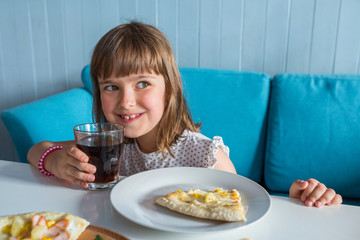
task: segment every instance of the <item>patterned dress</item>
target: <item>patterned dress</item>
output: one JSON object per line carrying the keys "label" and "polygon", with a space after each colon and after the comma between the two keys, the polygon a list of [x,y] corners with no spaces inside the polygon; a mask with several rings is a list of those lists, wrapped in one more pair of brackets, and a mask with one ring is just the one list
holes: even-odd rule
{"label": "patterned dress", "polygon": [[171,146],[171,150],[175,158],[166,152],[165,156],[159,151],[148,153],[142,153],[136,141],[134,144],[124,144],[121,166],[121,176],[129,176],[144,171],[154,169],[172,167],[194,167],[213,168],[217,161],[214,155],[215,155],[220,148],[229,156],[229,148],[225,146],[221,137],[217,136],[211,139],[199,133],[189,131],[185,130],[181,137],[178,140],[175,145]]}

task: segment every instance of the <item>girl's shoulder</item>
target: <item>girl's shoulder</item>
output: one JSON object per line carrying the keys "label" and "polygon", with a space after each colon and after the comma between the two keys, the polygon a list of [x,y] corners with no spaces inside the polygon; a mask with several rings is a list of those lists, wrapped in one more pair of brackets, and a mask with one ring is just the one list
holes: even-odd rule
{"label": "girl's shoulder", "polygon": [[202,133],[185,130],[182,135],[179,139],[176,145],[180,148],[203,148],[207,149],[214,154],[221,148],[228,156],[229,154],[229,148],[223,143],[223,139],[219,136],[215,136],[211,139],[208,137],[202,134]]}
{"label": "girl's shoulder", "polygon": [[177,141],[178,146],[179,145],[196,144],[206,144],[211,142],[212,140],[206,136],[199,132],[195,132],[188,130],[184,130],[183,134],[181,135]]}

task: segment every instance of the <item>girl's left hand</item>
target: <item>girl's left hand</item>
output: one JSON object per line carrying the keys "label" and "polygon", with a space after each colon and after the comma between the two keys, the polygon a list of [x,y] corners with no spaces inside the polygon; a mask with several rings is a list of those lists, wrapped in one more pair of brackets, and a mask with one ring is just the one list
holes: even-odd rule
{"label": "girl's left hand", "polygon": [[321,207],[325,205],[325,204],[329,206],[339,205],[342,203],[342,199],[341,195],[337,194],[333,189],[326,187],[323,183],[311,178],[305,181],[299,180],[295,181],[290,188],[289,193],[289,198],[299,198],[303,202],[304,202],[306,206],[310,206]]}

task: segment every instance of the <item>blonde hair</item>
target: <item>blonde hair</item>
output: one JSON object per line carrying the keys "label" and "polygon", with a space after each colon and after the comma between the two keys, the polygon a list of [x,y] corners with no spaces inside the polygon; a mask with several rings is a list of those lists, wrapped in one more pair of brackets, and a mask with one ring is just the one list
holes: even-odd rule
{"label": "blonde hair", "polygon": [[165,81],[165,107],[163,116],[157,126],[157,132],[156,143],[159,150],[163,153],[165,149],[173,156],[169,147],[176,142],[185,129],[199,133],[199,128],[200,124],[194,124],[183,93],[183,89],[179,71],[170,45],[167,39],[162,32],[152,26],[133,21],[129,23],[120,25],[114,28],[107,33],[100,39],[95,48],[91,60],[90,71],[93,83],[94,94],[93,103],[93,114],[95,122],[107,122],[101,107],[101,103],[99,85],[99,78],[107,78],[113,75],[119,77],[140,73],[152,73],[161,74]]}

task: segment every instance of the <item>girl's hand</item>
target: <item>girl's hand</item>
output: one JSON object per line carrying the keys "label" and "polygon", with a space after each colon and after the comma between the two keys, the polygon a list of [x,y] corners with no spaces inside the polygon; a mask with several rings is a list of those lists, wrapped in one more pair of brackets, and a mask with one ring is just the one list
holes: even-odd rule
{"label": "girl's hand", "polygon": [[299,198],[303,202],[304,202],[306,206],[310,206],[321,207],[325,205],[325,204],[331,206],[335,205],[339,205],[342,203],[342,199],[341,195],[337,194],[333,189],[326,187],[323,183],[311,178],[305,181],[299,180],[295,181],[290,188],[289,193],[289,198]]}
{"label": "girl's hand", "polygon": [[95,178],[94,174],[96,171],[96,167],[88,163],[88,156],[74,145],[70,145],[63,150],[59,150],[55,151],[48,156],[49,159],[46,160],[46,164],[45,168],[52,172],[57,177],[71,182],[82,187],[88,188],[87,182],[92,182]]}

